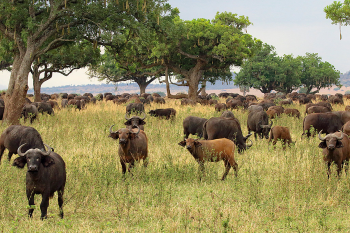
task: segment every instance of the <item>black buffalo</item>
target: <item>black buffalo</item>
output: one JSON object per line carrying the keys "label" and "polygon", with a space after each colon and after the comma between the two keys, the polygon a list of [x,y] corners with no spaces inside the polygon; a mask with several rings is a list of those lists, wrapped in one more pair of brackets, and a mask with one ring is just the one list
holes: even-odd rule
{"label": "black buffalo", "polygon": [[25,104],[25,105],[22,110],[22,116],[24,117],[24,121],[26,121],[26,119],[30,119],[30,123],[34,123],[33,122],[36,118],[38,115],[38,110],[36,106],[32,104]]}
{"label": "black buffalo", "polygon": [[176,114],[176,110],[172,108],[169,108],[165,109],[157,109],[149,111],[149,113],[151,116],[163,118],[167,119],[167,120],[171,118],[173,119],[174,118]]}
{"label": "black buffalo", "polygon": [[142,118],[138,116],[133,116],[130,118],[127,117],[127,112],[125,115],[125,119],[127,120],[124,124],[126,125],[128,129],[138,128],[138,127],[142,130],[144,130],[144,125],[147,123],[144,121],[146,117],[146,115],[143,111],[144,117]]}
{"label": "black buffalo", "polygon": [[[314,135],[322,130],[324,133],[328,134],[340,131],[343,125],[341,118],[335,114],[331,113],[311,113],[304,118],[303,125],[303,132],[302,136],[306,134],[308,136],[306,137],[314,136]],[[314,131],[311,136],[311,127],[313,127]]]}
{"label": "black buffalo", "polygon": [[47,218],[47,209],[49,205],[49,199],[53,197],[54,194],[57,190],[58,196],[58,203],[60,210],[60,217],[63,218],[63,197],[66,180],[66,174],[65,163],[59,154],[52,152],[50,147],[46,145],[48,147],[48,151],[37,148],[27,150],[23,153],[22,150],[26,145],[24,144],[19,147],[17,153],[21,156],[14,160],[13,165],[19,168],[23,168],[27,162],[26,185],[26,192],[30,207],[28,213],[29,217],[32,217],[34,202],[34,194],[42,194],[42,201],[40,205],[41,213],[41,220]]}
{"label": "black buffalo", "polygon": [[252,130],[254,133],[255,139],[257,139],[257,136],[258,134],[261,139],[265,136],[266,139],[270,138],[269,137],[269,133],[272,125],[272,120],[270,124],[268,124],[269,118],[266,112],[262,111],[253,111],[255,112],[250,112],[248,115],[247,124],[248,132],[249,134]]}
{"label": "black buffalo", "polygon": [[225,138],[229,139],[235,143],[238,148],[238,152],[241,153],[242,151],[247,149],[252,146],[252,143],[249,145],[246,144],[246,140],[252,135],[250,134],[249,134],[245,137],[243,136],[241,128],[239,121],[235,118],[216,117],[212,117],[204,123],[203,128],[203,135],[204,139],[209,140],[217,139],[221,138]]}
{"label": "black buffalo", "polygon": [[143,103],[129,103],[126,107],[126,112],[127,114],[131,114],[131,112],[135,112],[140,113],[145,111]]}
{"label": "black buffalo", "polygon": [[22,150],[26,150],[35,148],[39,148],[40,149],[45,150],[43,142],[41,136],[38,131],[34,128],[26,126],[16,125],[12,125],[5,129],[3,133],[1,134],[0,139],[0,162],[5,149],[9,149],[8,160],[10,160],[13,154],[17,154],[17,151],[20,146],[20,145],[25,144],[25,145]]}
{"label": "black buffalo", "polygon": [[184,134],[185,135],[184,140],[188,138],[189,136],[189,134],[196,135],[200,138],[204,137],[203,136],[203,126],[207,119],[198,117],[191,116],[188,116],[183,120],[183,124]]}

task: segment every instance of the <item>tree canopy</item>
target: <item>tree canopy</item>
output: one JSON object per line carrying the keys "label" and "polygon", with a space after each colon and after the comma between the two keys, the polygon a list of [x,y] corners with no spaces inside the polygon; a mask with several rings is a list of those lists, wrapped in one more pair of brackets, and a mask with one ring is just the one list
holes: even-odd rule
{"label": "tree canopy", "polygon": [[[346,26],[350,24],[350,0],[344,0],[344,2],[336,1],[329,5],[324,8],[324,12],[326,13],[326,18],[332,20],[332,24],[338,24]],[[340,32],[340,34],[340,40],[342,37]]]}

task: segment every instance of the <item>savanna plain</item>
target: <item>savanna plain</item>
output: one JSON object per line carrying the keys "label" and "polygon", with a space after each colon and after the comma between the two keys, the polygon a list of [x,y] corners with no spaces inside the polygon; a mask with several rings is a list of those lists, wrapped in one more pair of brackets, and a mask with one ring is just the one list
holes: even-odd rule
{"label": "savanna plain", "polygon": [[[54,148],[56,152],[62,156],[66,164],[67,179],[64,197],[64,218],[60,220],[56,194],[51,200],[48,210],[48,219],[40,221],[40,208],[41,196],[36,194],[35,201],[36,207],[32,218],[27,218],[28,203],[25,191],[25,179],[26,167],[21,169],[11,166],[15,155],[9,163],[6,149],[0,165],[1,182],[0,189],[0,232],[7,232],[251,232],[350,232],[349,214],[350,210],[350,175],[343,172],[339,179],[336,174],[335,166],[332,166],[332,176],[328,178],[318,137],[310,138],[301,138],[305,106],[297,104],[286,107],[299,109],[303,117],[299,119],[284,115],[273,120],[273,125],[289,126],[295,145],[284,151],[278,142],[275,151],[265,138],[256,140],[252,135],[253,146],[242,154],[235,153],[235,159],[239,166],[238,177],[235,177],[232,169],[224,182],[220,180],[224,170],[223,161],[205,164],[205,176],[199,181],[198,165],[189,152],[178,144],[183,138],[182,120],[189,115],[208,118],[222,115],[214,111],[214,106],[180,106],[180,100],[168,100],[165,105],[146,105],[146,113],[151,109],[171,107],[178,111],[174,122],[147,116],[145,130],[148,137],[149,157],[149,166],[145,168],[138,163],[133,170],[133,175],[127,174],[124,179],[117,151],[119,143],[108,137],[110,125],[115,124],[113,130],[124,128],[125,105],[116,105],[111,102],[99,102],[95,105],[88,105],[86,110],[65,109],[57,110],[55,116],[43,115],[30,126],[36,128],[42,136],[44,142]],[[243,134],[247,135],[247,120],[248,112],[240,109],[233,112],[240,122]],[[334,111],[344,110],[345,105],[333,106]],[[5,129],[6,125],[0,125],[1,132]]]}

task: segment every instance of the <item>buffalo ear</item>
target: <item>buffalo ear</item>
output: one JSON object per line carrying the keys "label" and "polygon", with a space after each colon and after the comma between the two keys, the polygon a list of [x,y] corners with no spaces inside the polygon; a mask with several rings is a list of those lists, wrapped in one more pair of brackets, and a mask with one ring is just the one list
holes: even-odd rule
{"label": "buffalo ear", "polygon": [[318,147],[321,148],[327,148],[327,145],[325,141],[321,141]]}
{"label": "buffalo ear", "polygon": [[112,132],[114,133],[110,133],[109,137],[110,137],[116,140],[119,138],[119,133],[117,132]]}
{"label": "buffalo ear", "polygon": [[52,165],[53,164],[55,164],[55,162],[53,158],[49,156],[43,156],[42,161],[42,165],[43,163],[44,167],[48,167]]}
{"label": "buffalo ear", "polygon": [[22,157],[17,157],[14,161],[12,165],[13,166],[15,166],[19,168],[24,168],[24,167],[27,162],[27,160],[25,156],[20,156]]}
{"label": "buffalo ear", "polygon": [[143,120],[140,120],[139,123],[139,125],[145,125],[147,123]]}
{"label": "buffalo ear", "polygon": [[201,146],[202,144],[198,141],[194,141],[194,145],[197,147]]}
{"label": "buffalo ear", "polygon": [[336,148],[340,148],[344,146],[343,145],[341,141],[339,140],[337,140],[336,147]]}
{"label": "buffalo ear", "polygon": [[186,141],[185,140],[180,142],[177,144],[183,147],[187,146],[186,145]]}

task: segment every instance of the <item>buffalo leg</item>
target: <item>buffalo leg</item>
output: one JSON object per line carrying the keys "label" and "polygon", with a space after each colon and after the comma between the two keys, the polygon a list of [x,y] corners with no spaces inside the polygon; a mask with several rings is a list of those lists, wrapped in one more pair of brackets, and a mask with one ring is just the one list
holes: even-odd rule
{"label": "buffalo leg", "polygon": [[11,152],[9,152],[8,155],[8,161],[10,161],[12,157],[13,153]]}
{"label": "buffalo leg", "polygon": [[339,162],[337,165],[338,169],[337,170],[338,177],[340,177],[341,173],[342,166],[342,162]]}
{"label": "buffalo leg", "polygon": [[28,214],[29,217],[33,217],[32,216],[34,210],[33,206],[35,205],[34,200],[34,192],[31,191],[33,190],[27,190],[27,192],[26,192],[29,205],[29,209]]}
{"label": "buffalo leg", "polygon": [[148,166],[148,158],[144,158],[146,159],[143,159],[143,166],[146,167]]}
{"label": "buffalo leg", "polygon": [[42,195],[42,201],[40,205],[41,213],[41,220],[46,219],[47,217],[47,209],[49,205],[49,195],[45,193],[45,194]]}
{"label": "buffalo leg", "polygon": [[225,180],[226,177],[229,172],[229,171],[231,168],[231,164],[228,162],[230,161],[224,160],[225,167],[225,171],[221,180]]}
{"label": "buffalo leg", "polygon": [[204,174],[205,170],[204,165],[204,161],[197,160],[197,161],[199,165],[199,169],[200,181],[202,177],[203,175],[204,177],[205,172]]}
{"label": "buffalo leg", "polygon": [[63,200],[64,188],[62,188],[57,192],[58,194],[58,203],[60,211],[60,216],[62,219],[64,215],[62,205],[63,207]]}
{"label": "buffalo leg", "polygon": [[126,164],[125,163],[121,158],[120,161],[122,168],[122,173],[125,174],[126,172]]}
{"label": "buffalo leg", "polygon": [[0,145],[0,161],[1,163],[1,159],[5,149],[4,145]]}
{"label": "buffalo leg", "polygon": [[128,172],[131,172],[131,170],[134,166],[135,162],[134,164],[134,159],[132,162],[131,160],[129,167],[128,168]]}
{"label": "buffalo leg", "polygon": [[330,165],[331,167],[331,162],[329,162],[327,163],[328,167],[328,172],[327,173],[329,179],[331,172]]}

